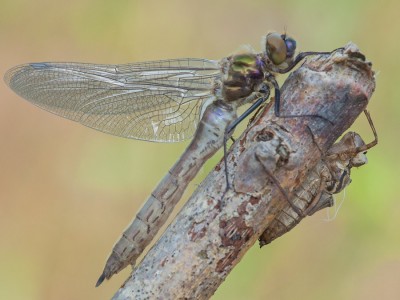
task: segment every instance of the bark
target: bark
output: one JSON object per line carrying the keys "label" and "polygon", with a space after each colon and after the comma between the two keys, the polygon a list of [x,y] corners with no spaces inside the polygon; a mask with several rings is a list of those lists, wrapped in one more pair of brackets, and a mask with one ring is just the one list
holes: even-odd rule
{"label": "bark", "polygon": [[315,167],[323,155],[366,107],[375,87],[374,76],[370,63],[364,61],[363,56],[354,44],[348,44],[344,51],[338,51],[330,56],[316,56],[310,59],[297,70],[289,76],[281,90],[282,94],[281,115],[317,115],[321,117],[275,117],[271,103],[232,146],[227,158],[228,162],[229,178],[232,188],[225,193],[226,183],[223,159],[197,189],[161,238],[134,270],[126,282],[114,296],[114,300],[131,299],[207,299],[212,296],[218,287],[280,211],[288,205],[285,193],[289,195],[305,181],[309,171]]}

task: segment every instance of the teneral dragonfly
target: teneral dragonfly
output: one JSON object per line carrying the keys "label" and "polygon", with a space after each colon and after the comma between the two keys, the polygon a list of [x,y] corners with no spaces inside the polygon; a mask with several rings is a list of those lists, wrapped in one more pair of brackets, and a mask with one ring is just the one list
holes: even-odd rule
{"label": "teneral dragonfly", "polygon": [[[290,71],[306,56],[316,54],[328,54],[332,52],[302,52],[295,56],[296,42],[285,34],[269,33],[265,38],[263,52],[257,53],[251,49],[243,50],[218,61],[213,60],[188,58],[115,65],[107,65],[76,63],[31,63],[18,66],[8,71],[5,76],[5,81],[16,93],[43,109],[101,131],[123,137],[159,142],[177,142],[194,137],[192,141],[181,157],[159,184],[115,245],[97,284],[98,285],[128,265],[134,265],[137,258],[165,222],[173,208],[181,197],[188,184],[197,173],[205,161],[221,147],[239,122],[267,100],[271,89],[275,91],[275,114],[280,117],[280,91],[274,75]],[[238,118],[236,112],[238,107],[248,103],[252,105]]]}
{"label": "teneral dragonfly", "polygon": [[259,239],[260,247],[270,243],[274,240],[292,229],[306,216],[311,216],[316,212],[324,208],[334,206],[333,194],[341,193],[351,182],[350,174],[352,167],[359,167],[367,163],[366,151],[378,144],[378,139],[376,131],[369,113],[364,111],[374,135],[374,140],[366,145],[360,135],[354,132],[348,132],[324,154],[321,160],[309,173],[305,181],[293,192],[292,201],[298,208],[301,214],[298,213],[288,206],[281,211],[270,224],[261,235]]}

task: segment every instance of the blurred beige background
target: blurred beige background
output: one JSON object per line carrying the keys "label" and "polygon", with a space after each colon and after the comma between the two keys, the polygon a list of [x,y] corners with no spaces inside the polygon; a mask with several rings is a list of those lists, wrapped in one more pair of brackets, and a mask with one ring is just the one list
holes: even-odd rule
{"label": "blurred beige background", "polygon": [[[327,214],[323,212],[305,220],[293,231],[261,250],[255,245],[219,289],[214,299],[400,299],[400,205],[398,191],[400,165],[398,155],[400,106],[399,101],[400,1],[314,1],[209,1],[139,1],[73,0],[67,1],[45,0],[0,0],[0,74],[19,63],[47,61],[72,61],[102,63],[119,63],[181,57],[201,57],[218,59],[227,55],[243,44],[250,44],[259,50],[260,38],[270,30],[283,31],[286,25],[288,33],[297,39],[300,50],[329,51],[353,40],[372,62],[377,73],[377,89],[369,107],[380,137],[379,146],[368,152],[369,164],[352,173],[353,182],[343,195],[336,196],[337,201],[345,200],[335,220],[326,222]],[[0,171],[0,299],[59,299],[109,299],[130,272],[126,270],[98,288],[94,287],[111,247],[152,189],[179,156],[186,144],[156,144],[124,139],[106,135],[42,111],[18,97],[1,82],[0,87]],[[352,127],[368,141],[373,138],[366,119],[362,116]],[[220,158],[221,154],[211,160],[191,186],[190,193]]]}

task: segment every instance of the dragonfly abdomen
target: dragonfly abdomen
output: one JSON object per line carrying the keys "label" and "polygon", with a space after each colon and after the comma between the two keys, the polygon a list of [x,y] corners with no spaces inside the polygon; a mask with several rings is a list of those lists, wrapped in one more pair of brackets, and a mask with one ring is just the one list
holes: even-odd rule
{"label": "dragonfly abdomen", "polygon": [[136,260],[143,251],[148,245],[168,218],[177,203],[181,198],[189,183],[196,175],[206,160],[222,147],[224,138],[225,130],[232,121],[236,119],[236,111],[222,101],[216,100],[207,107],[200,122],[194,138],[183,154],[167,174],[158,185],[132,222],[126,229],[117,243],[115,244],[111,254],[107,261],[103,272],[98,281],[96,286],[100,285],[104,280],[109,278],[127,266],[128,264],[135,265]]}

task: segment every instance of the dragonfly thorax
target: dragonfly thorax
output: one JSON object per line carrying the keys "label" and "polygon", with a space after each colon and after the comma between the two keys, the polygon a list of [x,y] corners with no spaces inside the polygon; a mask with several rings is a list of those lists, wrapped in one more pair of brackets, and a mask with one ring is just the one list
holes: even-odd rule
{"label": "dragonfly thorax", "polygon": [[222,95],[225,102],[234,102],[250,96],[254,92],[256,92],[261,83],[264,81],[263,63],[259,55],[251,53],[246,53],[242,54],[239,54],[228,57],[224,63],[224,75],[222,83]]}
{"label": "dragonfly thorax", "polygon": [[238,106],[250,101],[246,99],[253,99],[252,94],[257,93],[264,82],[269,81],[269,78],[274,77],[276,73],[280,73],[293,63],[293,59],[296,49],[296,41],[285,34],[269,33],[263,42],[263,53],[256,54],[250,50],[235,54],[222,60],[222,87],[221,85],[222,98],[228,103],[234,103]]}

